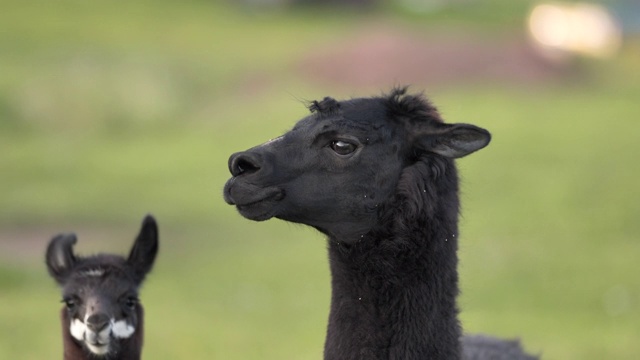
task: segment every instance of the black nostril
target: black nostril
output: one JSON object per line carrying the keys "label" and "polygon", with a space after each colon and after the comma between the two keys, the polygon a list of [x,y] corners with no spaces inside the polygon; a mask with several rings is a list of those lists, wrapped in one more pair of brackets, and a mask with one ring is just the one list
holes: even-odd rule
{"label": "black nostril", "polygon": [[240,173],[250,172],[254,172],[258,170],[260,168],[259,167],[246,159],[241,158],[237,161],[236,165],[237,169]]}
{"label": "black nostril", "polygon": [[239,176],[239,175],[257,172],[260,168],[258,157],[256,155],[244,152],[245,153],[239,153],[232,155],[229,161],[229,167],[230,171],[233,176]]}
{"label": "black nostril", "polygon": [[86,323],[90,330],[95,331],[93,332],[98,332],[105,328],[108,324],[110,320],[108,316],[104,314],[93,314],[87,318]]}

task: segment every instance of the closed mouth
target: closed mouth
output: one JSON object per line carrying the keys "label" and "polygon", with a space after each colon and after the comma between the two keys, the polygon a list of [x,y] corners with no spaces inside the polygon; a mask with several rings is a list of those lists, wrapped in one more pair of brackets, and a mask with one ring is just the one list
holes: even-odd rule
{"label": "closed mouth", "polygon": [[237,177],[233,177],[225,184],[223,196],[226,202],[231,205],[235,205],[239,207],[249,207],[267,201],[278,201],[284,198],[284,191],[276,187],[265,187],[251,183]]}
{"label": "closed mouth", "polygon": [[93,336],[89,336],[85,333],[84,340],[88,345],[99,348],[108,346],[110,344],[108,343],[109,339],[103,339],[102,343],[99,339],[100,339],[98,335]]}
{"label": "closed mouth", "polygon": [[86,345],[91,352],[97,355],[101,356],[106,355],[109,351],[109,344],[102,344],[98,342],[92,343],[87,341]]}
{"label": "closed mouth", "polygon": [[237,208],[241,210],[243,210],[258,204],[271,201],[278,201],[283,199],[284,197],[284,191],[283,191],[279,189],[273,189],[267,196],[260,199],[254,201],[250,201],[242,204],[238,203],[236,203]]}
{"label": "closed mouth", "polygon": [[240,214],[246,218],[256,221],[263,221],[272,218],[277,213],[277,203],[284,198],[284,191],[277,189],[273,189],[267,196],[263,197],[258,200],[250,201],[235,205]]}
{"label": "closed mouth", "polygon": [[108,346],[108,344],[104,343],[105,344],[98,342],[86,342],[92,346],[97,347],[99,347],[97,348]]}

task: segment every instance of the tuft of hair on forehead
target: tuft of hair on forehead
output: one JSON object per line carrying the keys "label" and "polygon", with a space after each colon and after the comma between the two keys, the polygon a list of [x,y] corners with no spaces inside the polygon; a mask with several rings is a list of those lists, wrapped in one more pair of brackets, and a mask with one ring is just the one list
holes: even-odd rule
{"label": "tuft of hair on forehead", "polygon": [[407,94],[408,87],[406,86],[393,88],[386,96],[386,104],[392,117],[403,118],[409,120],[413,125],[417,122],[432,121],[443,123],[443,121],[436,107],[427,99],[423,93],[413,94]]}
{"label": "tuft of hair on forehead", "polygon": [[74,266],[73,273],[77,277],[85,278],[88,277],[103,277],[115,274],[122,276],[129,277],[130,270],[125,260],[122,256],[110,254],[97,254],[95,255],[81,257],[79,255],[77,264]]}
{"label": "tuft of hair on forehead", "polygon": [[101,277],[105,275],[106,271],[104,268],[100,267],[90,267],[92,268],[85,269],[80,271],[80,275],[86,277]]}
{"label": "tuft of hair on forehead", "polygon": [[329,115],[334,114],[340,111],[340,103],[336,100],[330,97],[325,97],[323,100],[319,101],[314,100],[308,105],[308,109],[313,113],[317,113],[323,115]]}

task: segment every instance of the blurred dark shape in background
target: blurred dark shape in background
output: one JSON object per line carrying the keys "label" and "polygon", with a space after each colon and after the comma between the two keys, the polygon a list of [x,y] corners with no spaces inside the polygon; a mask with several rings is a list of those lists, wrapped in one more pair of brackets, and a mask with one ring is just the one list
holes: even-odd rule
{"label": "blurred dark shape in background", "polygon": [[611,0],[604,3],[614,15],[615,17],[621,24],[623,33],[628,36],[640,34],[640,1],[636,0]]}

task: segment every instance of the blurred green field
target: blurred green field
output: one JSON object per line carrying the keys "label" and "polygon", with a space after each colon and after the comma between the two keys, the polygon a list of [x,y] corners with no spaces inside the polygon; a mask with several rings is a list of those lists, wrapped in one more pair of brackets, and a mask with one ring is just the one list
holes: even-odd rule
{"label": "blurred green field", "polygon": [[[522,31],[518,16],[526,15],[527,2],[493,1],[475,12],[455,9],[426,15],[412,15],[396,9],[367,13],[322,9],[257,11],[213,2],[4,1],[0,13],[0,359],[52,359],[61,355],[58,290],[44,269],[43,252],[52,234],[74,230],[79,236],[79,252],[109,251],[126,252],[144,214],[152,212],[160,222],[161,254],[141,296],[147,312],[144,359],[321,359],[330,292],[324,239],[310,229],[274,220],[261,223],[246,221],[222,201],[221,190],[228,176],[227,156],[281,134],[307,113],[301,101],[330,95],[340,98],[376,94],[396,84],[390,83],[374,88],[312,83],[295,71],[298,60],[319,46],[333,43],[377,21],[427,32],[433,28],[472,29],[488,38],[505,31]],[[414,91],[425,89],[449,122],[470,122],[491,130],[493,143],[485,150],[459,161],[462,176],[461,261],[461,320],[466,331],[522,338],[529,351],[542,353],[544,359],[640,359],[640,242],[640,192],[637,188],[640,129],[640,39],[630,37],[618,58],[605,61],[578,60],[577,74],[567,79],[533,84],[483,82],[448,84],[413,84]]]}

